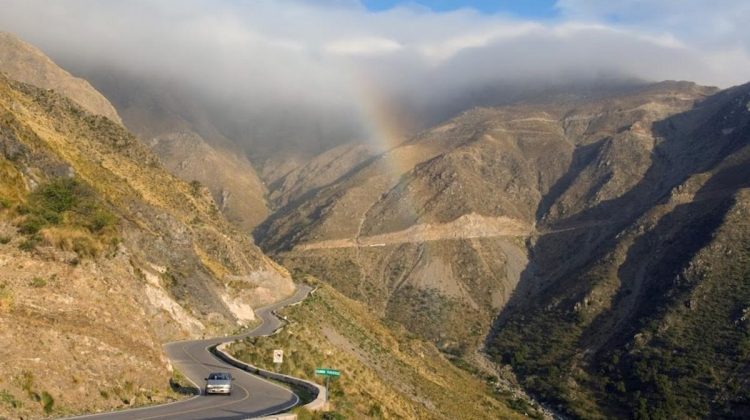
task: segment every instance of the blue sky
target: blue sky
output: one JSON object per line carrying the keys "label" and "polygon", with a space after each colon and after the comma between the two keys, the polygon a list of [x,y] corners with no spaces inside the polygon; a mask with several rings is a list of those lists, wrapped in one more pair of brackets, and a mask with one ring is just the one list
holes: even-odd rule
{"label": "blue sky", "polygon": [[492,14],[501,13],[529,19],[538,19],[551,18],[557,16],[558,12],[555,8],[555,0],[363,0],[363,4],[370,10],[375,11],[380,11],[387,10],[399,5],[410,4],[415,4],[423,6],[437,12],[450,11],[463,8],[471,8],[486,14]]}

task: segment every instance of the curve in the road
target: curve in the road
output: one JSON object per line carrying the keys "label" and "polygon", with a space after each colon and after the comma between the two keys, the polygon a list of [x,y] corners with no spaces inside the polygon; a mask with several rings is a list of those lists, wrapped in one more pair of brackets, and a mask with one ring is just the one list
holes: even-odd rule
{"label": "curve in the road", "polygon": [[299,398],[287,388],[248,373],[224,362],[211,353],[208,349],[219,344],[244,338],[270,335],[282,325],[282,321],[274,315],[274,311],[282,307],[302,301],[312,289],[307,285],[299,285],[294,295],[277,303],[256,310],[256,314],[262,321],[261,325],[247,333],[231,336],[199,340],[171,342],[163,346],[172,365],[181,371],[197,388],[202,390],[203,379],[212,371],[230,371],[235,378],[232,395],[226,396],[222,395],[208,396],[202,394],[186,400],[155,406],[75,417],[77,419],[142,419],[244,419],[265,416],[288,410],[299,403]]}

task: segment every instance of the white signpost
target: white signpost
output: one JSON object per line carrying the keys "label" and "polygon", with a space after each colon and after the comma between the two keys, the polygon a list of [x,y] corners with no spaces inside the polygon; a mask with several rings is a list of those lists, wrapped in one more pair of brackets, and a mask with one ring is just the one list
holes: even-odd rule
{"label": "white signpost", "polygon": [[279,349],[273,351],[273,361],[277,368],[277,371],[280,367],[280,366],[283,362],[283,350]]}

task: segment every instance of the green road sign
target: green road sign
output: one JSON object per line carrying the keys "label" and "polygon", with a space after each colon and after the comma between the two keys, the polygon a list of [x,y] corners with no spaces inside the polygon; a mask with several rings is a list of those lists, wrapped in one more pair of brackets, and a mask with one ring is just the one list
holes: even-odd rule
{"label": "green road sign", "polygon": [[315,372],[317,375],[330,376],[340,376],[340,372],[341,371],[332,369],[324,368],[316,368]]}

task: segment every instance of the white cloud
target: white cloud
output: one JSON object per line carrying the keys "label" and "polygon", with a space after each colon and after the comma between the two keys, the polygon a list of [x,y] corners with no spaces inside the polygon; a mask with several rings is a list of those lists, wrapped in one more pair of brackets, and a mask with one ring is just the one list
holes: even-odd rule
{"label": "white cloud", "polygon": [[458,34],[446,39],[442,39],[437,42],[426,40],[424,45],[419,48],[420,52],[429,59],[439,61],[443,61],[450,58],[463,50],[479,48],[484,47],[494,42],[521,37],[543,29],[541,25],[534,23],[525,22],[521,23],[508,22],[504,22],[493,27],[485,29],[481,31],[475,31],[470,29],[463,33]]}
{"label": "white cloud", "polygon": [[358,38],[346,38],[330,42],[323,47],[326,52],[337,55],[368,56],[385,54],[397,51],[404,47],[394,40],[380,37],[360,37]]}
{"label": "white cloud", "polygon": [[750,18],[750,2],[723,0],[712,2],[696,0],[629,0],[610,2],[587,0],[559,0],[561,18],[547,22],[535,22],[463,10],[440,14],[413,5],[372,14],[354,0],[307,1],[301,0],[132,0],[124,3],[104,0],[0,0],[0,29],[13,32],[41,47],[61,62],[84,74],[91,67],[103,64],[146,79],[163,79],[193,87],[196,99],[226,106],[226,113],[246,119],[255,132],[274,133],[274,128],[263,128],[278,110],[310,113],[315,130],[304,127],[289,136],[319,132],[328,137],[336,125],[351,124],[351,115],[326,114],[327,110],[349,109],[362,100],[360,83],[364,78],[385,95],[397,96],[412,104],[432,104],[450,101],[468,91],[480,91],[499,83],[559,83],[606,77],[631,77],[649,80],[682,79],[722,86],[746,82],[750,74],[750,31],[744,30]]}
{"label": "white cloud", "polygon": [[557,6],[567,19],[601,21],[633,28],[646,33],[655,32],[665,32],[696,47],[720,47],[728,45],[743,45],[745,49],[750,48],[750,31],[747,31],[747,23],[750,19],[750,2],[743,0],[630,0],[607,1],[586,0],[558,0]]}

